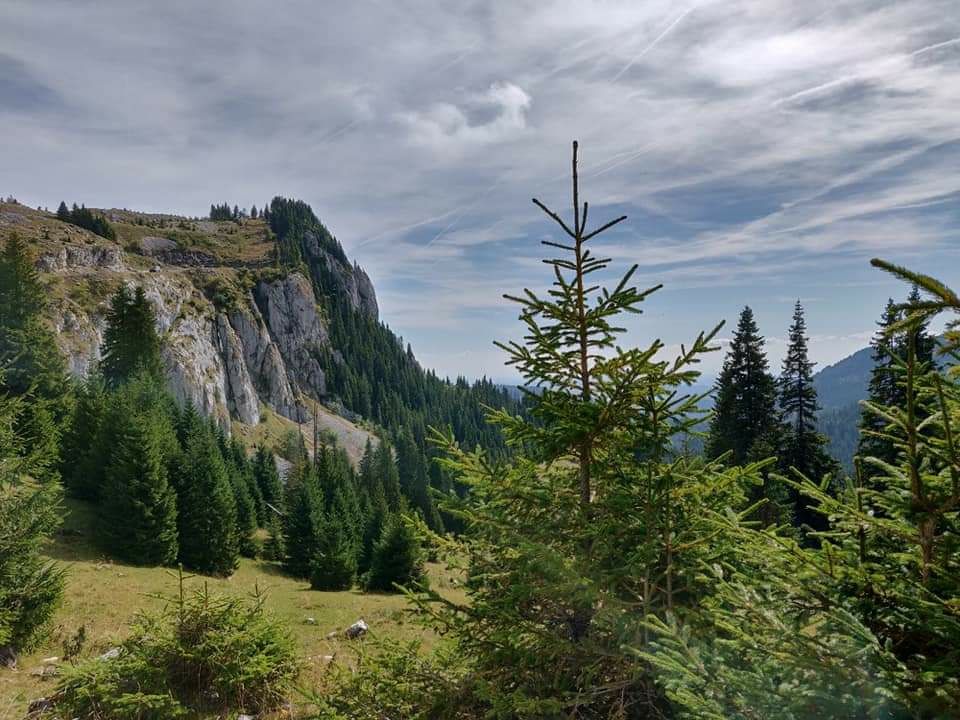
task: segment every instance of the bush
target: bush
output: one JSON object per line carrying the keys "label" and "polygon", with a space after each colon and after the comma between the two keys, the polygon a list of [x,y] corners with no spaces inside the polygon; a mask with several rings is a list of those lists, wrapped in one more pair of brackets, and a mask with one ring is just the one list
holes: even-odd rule
{"label": "bush", "polygon": [[445,718],[460,720],[483,717],[483,704],[478,697],[478,690],[469,681],[466,665],[451,653],[425,654],[417,642],[403,643],[384,639],[373,646],[360,646],[356,657],[349,664],[332,664],[323,684],[310,699],[318,709],[313,716],[317,720],[381,720],[385,718],[404,718],[408,719]]}
{"label": "bush", "polygon": [[184,599],[181,580],[181,597],[157,614],[140,614],[135,621],[132,634],[120,647],[117,657],[102,656],[66,671],[55,697],[58,711],[91,720],[164,720],[202,712],[227,714],[233,712],[261,713],[280,706],[299,669],[292,639],[282,626],[263,611],[262,596],[257,594],[250,603],[237,598],[212,596],[205,588]]}

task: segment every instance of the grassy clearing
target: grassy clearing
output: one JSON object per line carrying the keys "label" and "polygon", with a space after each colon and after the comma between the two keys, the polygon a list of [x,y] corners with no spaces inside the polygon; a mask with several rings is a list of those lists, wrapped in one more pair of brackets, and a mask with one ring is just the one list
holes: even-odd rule
{"label": "grassy clearing", "polygon": [[[51,693],[56,683],[56,677],[38,675],[45,666],[44,659],[63,656],[63,643],[84,626],[87,639],[81,657],[97,656],[112,647],[127,634],[128,622],[139,609],[159,608],[163,602],[152,595],[174,593],[178,587],[175,573],[163,568],[143,568],[114,563],[99,552],[90,540],[95,517],[87,504],[70,502],[64,526],[49,549],[50,557],[68,566],[68,580],[64,603],[56,617],[50,638],[33,652],[21,657],[17,670],[0,669],[0,720],[21,720],[30,701]],[[284,577],[272,563],[244,559],[235,575],[227,579],[192,576],[184,583],[194,588],[204,583],[217,592],[237,594],[252,593],[256,587],[267,594],[267,609],[283,620],[295,637],[306,664],[301,683],[305,686],[313,685],[332,657],[343,657],[347,640],[326,637],[333,631],[342,630],[362,617],[371,627],[371,635],[411,639],[422,636],[428,646],[433,640],[405,616],[406,602],[401,595],[365,594],[358,591],[334,592],[311,591],[307,582]],[[438,564],[429,568],[432,584],[455,600],[464,598],[452,577]]]}

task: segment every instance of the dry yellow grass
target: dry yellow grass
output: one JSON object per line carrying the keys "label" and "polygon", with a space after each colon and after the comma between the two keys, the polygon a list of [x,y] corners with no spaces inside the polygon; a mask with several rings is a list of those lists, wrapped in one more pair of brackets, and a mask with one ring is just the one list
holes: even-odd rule
{"label": "dry yellow grass", "polygon": [[[64,640],[70,637],[84,625],[87,639],[82,656],[87,657],[104,652],[126,636],[129,621],[139,609],[159,608],[163,602],[152,595],[174,593],[178,587],[175,574],[168,569],[135,567],[116,563],[102,556],[90,542],[90,530],[95,519],[89,505],[70,502],[66,524],[49,549],[49,556],[68,567],[68,576],[64,604],[58,611],[50,637],[36,650],[20,658],[17,670],[0,669],[0,720],[21,720],[30,701],[52,692],[57,678],[38,676],[46,658],[62,656]],[[434,639],[423,634],[422,628],[405,616],[406,602],[402,595],[366,594],[356,590],[344,592],[319,592],[310,590],[307,582],[285,577],[272,563],[243,559],[237,572],[229,579],[192,576],[184,583],[191,588],[206,583],[212,591],[237,594],[251,593],[257,588],[266,594],[266,607],[285,623],[295,637],[306,664],[300,683],[311,687],[332,656],[343,657],[345,640],[326,638],[333,631],[342,630],[362,617],[370,626],[372,635],[411,639],[422,637],[428,646]],[[438,564],[429,567],[432,584],[454,600],[464,597],[452,579]]]}

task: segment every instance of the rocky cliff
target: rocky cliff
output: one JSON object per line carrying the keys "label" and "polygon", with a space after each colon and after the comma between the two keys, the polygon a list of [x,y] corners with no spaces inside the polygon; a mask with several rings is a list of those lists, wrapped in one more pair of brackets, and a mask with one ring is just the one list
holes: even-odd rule
{"label": "rocky cliff", "polygon": [[[310,421],[315,404],[328,399],[321,356],[332,349],[323,306],[305,272],[283,272],[271,266],[269,231],[262,222],[214,223],[172,219],[159,221],[160,226],[176,227],[162,236],[150,235],[158,221],[131,221],[118,210],[111,215],[118,228],[117,244],[57,221],[50,215],[18,206],[16,212],[0,216],[0,239],[14,230],[35,244],[36,265],[50,291],[51,319],[72,373],[82,377],[95,368],[99,358],[109,297],[119,285],[142,286],[156,310],[158,329],[165,338],[163,356],[169,390],[182,403],[189,402],[228,430],[232,420],[256,426],[266,408],[297,423]],[[317,240],[304,243],[307,265],[319,264],[356,309],[377,316],[376,294],[368,277],[360,268],[330,254]]]}

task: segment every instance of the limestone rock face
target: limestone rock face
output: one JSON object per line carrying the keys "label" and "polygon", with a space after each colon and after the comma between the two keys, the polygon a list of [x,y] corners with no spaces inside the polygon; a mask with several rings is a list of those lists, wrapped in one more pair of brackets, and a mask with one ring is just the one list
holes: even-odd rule
{"label": "limestone rock face", "polygon": [[[300,424],[311,419],[312,400],[325,400],[327,387],[321,360],[324,353],[332,352],[327,324],[309,279],[298,272],[276,279],[260,279],[229,307],[216,306],[205,291],[223,269],[166,261],[170,243],[164,238],[145,238],[140,251],[154,263],[150,266],[131,258],[126,262],[118,245],[66,244],[48,250],[37,262],[38,269],[68,289],[52,309],[52,322],[72,374],[83,377],[94,371],[99,363],[110,293],[120,284],[142,288],[156,311],[157,327],[164,339],[163,360],[168,388],[180,404],[190,403],[229,432],[231,419],[253,425],[261,420],[264,405]],[[353,306],[376,317],[378,311],[374,289],[367,275],[358,267],[345,264],[315,244],[308,247],[311,263],[328,263],[335,292],[343,292]]]}
{"label": "limestone rock face", "polygon": [[227,385],[225,389],[230,414],[245,424],[255,424],[259,422],[260,416],[259,399],[250,377],[244,358],[243,348],[235,331],[224,314],[217,314],[217,330],[220,354],[224,362]]}
{"label": "limestone rock face", "polygon": [[37,268],[43,272],[61,272],[68,269],[84,267],[89,268],[100,268],[112,270],[119,270],[123,269],[122,256],[119,247],[112,245],[86,245],[64,244],[58,251],[41,255],[36,262]]}
{"label": "limestone rock face", "polygon": [[218,425],[228,430],[230,418],[228,409],[233,399],[227,396],[228,382],[224,359],[220,354],[218,333],[214,321],[208,317],[192,315],[180,318],[167,334],[163,354],[168,388],[181,405],[189,402],[202,414],[216,419]]}
{"label": "limestone rock face", "polygon": [[335,279],[336,289],[348,298],[353,308],[364,312],[375,318],[378,318],[378,306],[373,285],[368,276],[358,265],[349,265],[334,256],[323,247],[317,234],[312,231],[304,234],[304,245],[309,263],[323,267],[325,273]]}
{"label": "limestone rock face", "polygon": [[285,364],[289,370],[288,377],[293,379],[298,389],[315,397],[322,397],[326,391],[324,374],[319,361],[320,354],[329,343],[327,329],[319,314],[310,282],[302,274],[294,273],[282,279],[267,283],[262,281],[254,289],[255,299],[272,339],[279,349]]}
{"label": "limestone rock face", "polygon": [[244,364],[260,398],[280,414],[299,422],[307,419],[301,413],[288,377],[286,366],[278,348],[272,340],[257,306],[251,296],[249,306],[242,310],[231,312],[228,317],[231,328],[235,331],[243,354]]}

